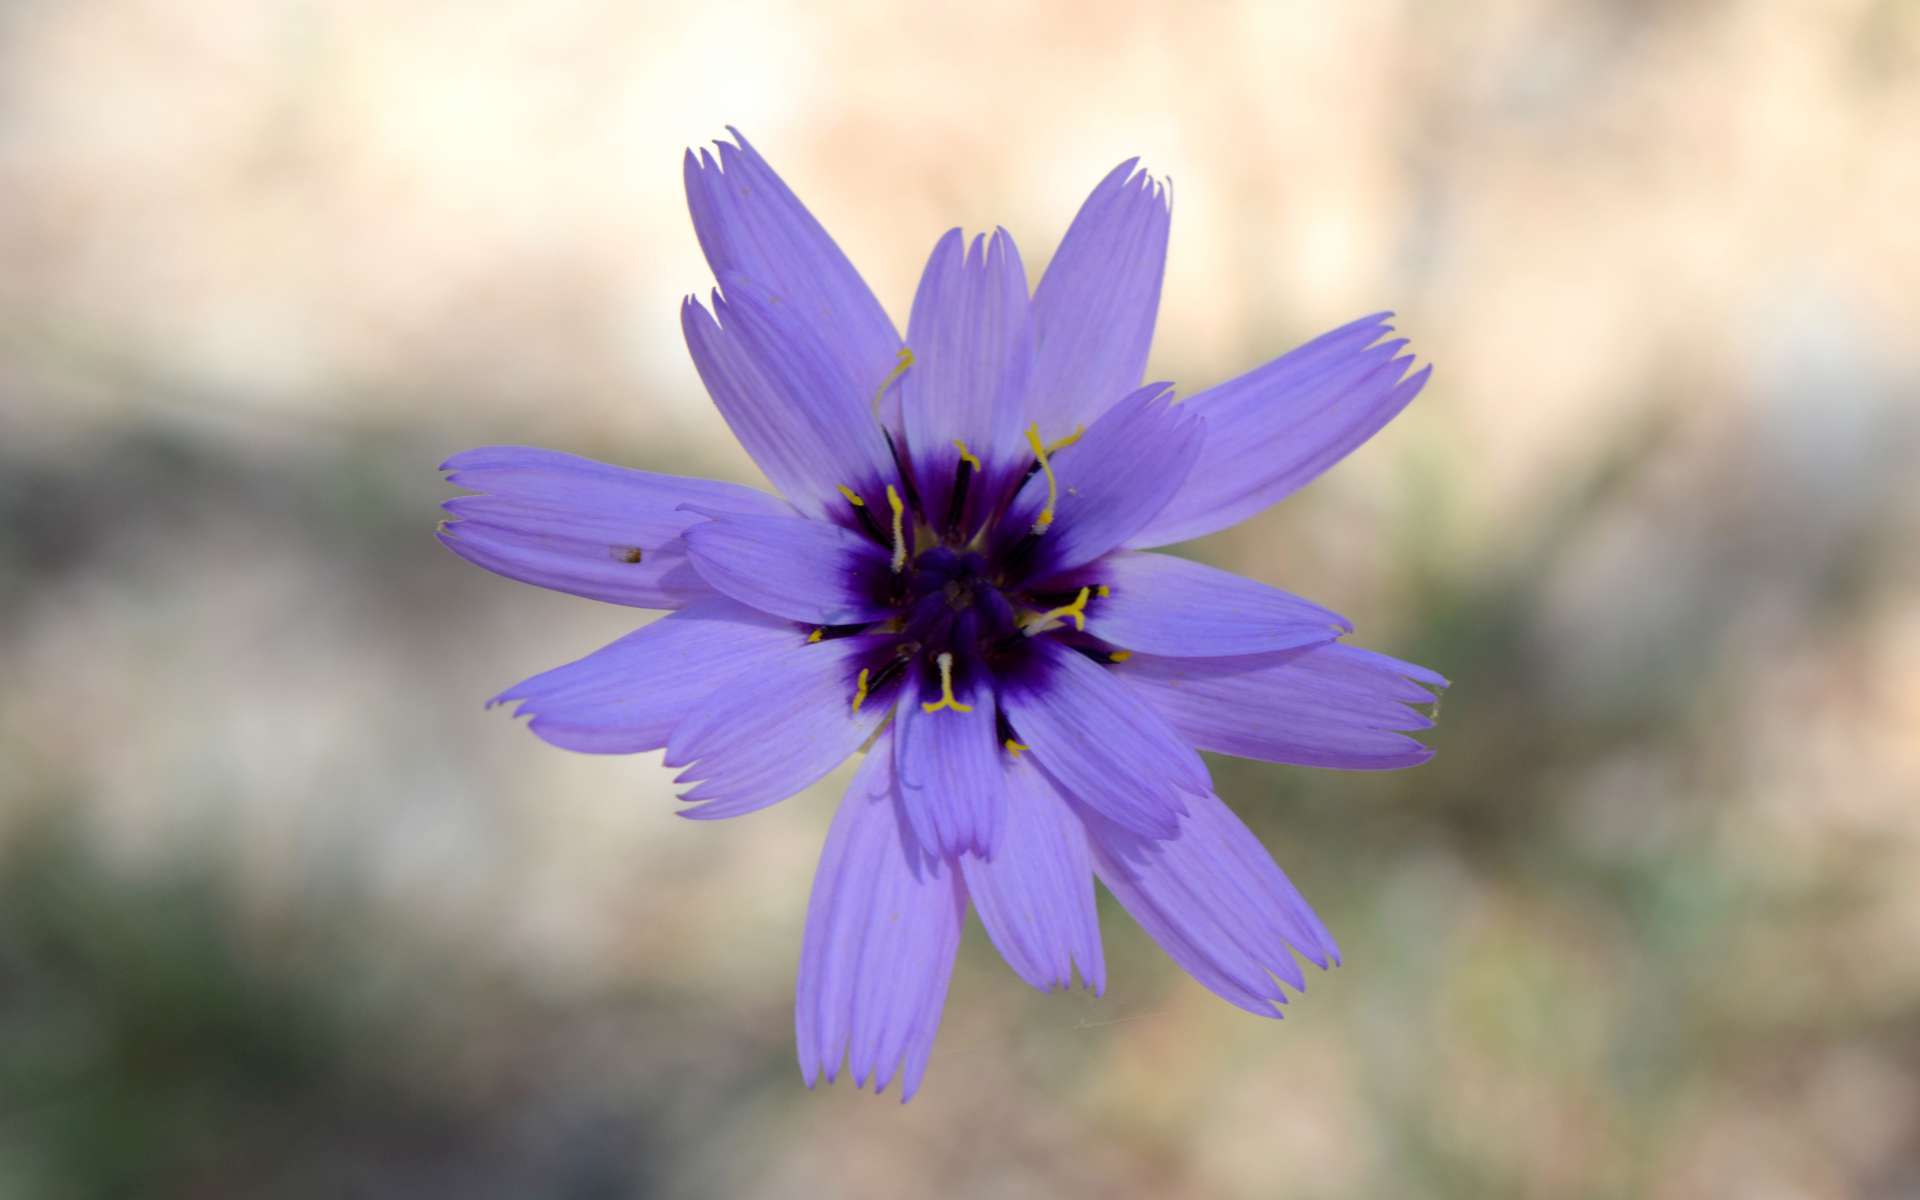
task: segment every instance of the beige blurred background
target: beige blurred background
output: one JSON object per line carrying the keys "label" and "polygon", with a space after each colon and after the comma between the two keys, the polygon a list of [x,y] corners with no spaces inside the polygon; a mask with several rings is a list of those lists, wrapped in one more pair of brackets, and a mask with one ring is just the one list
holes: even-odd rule
{"label": "beige blurred background", "polygon": [[[1897,1197],[1920,1195],[1920,13],[1910,0],[1269,4],[672,5],[579,0],[8,0],[0,26],[0,1197],[562,1196]],[[1107,997],[1030,992],[971,927],[924,1092],[911,1104],[801,1085],[792,1060],[791,987],[812,866],[844,773],[778,808],[719,826],[678,821],[659,756],[590,759],[545,746],[481,699],[647,618],[488,577],[434,546],[439,460],[474,444],[528,442],[649,468],[755,478],[700,389],[678,336],[677,302],[708,285],[680,194],[679,154],[737,123],[823,219],[902,323],[921,261],[945,227],[1007,225],[1037,272],[1091,183],[1133,153],[1175,181],[1174,239],[1151,375],[1197,391],[1346,319],[1389,306],[1437,373],[1410,413],[1292,502],[1191,552],[1341,609],[1370,643],[1451,676],[1430,766],[1382,777],[1215,762],[1217,781],[1337,931],[1348,957],[1270,1024],[1214,1000],[1109,909]]]}

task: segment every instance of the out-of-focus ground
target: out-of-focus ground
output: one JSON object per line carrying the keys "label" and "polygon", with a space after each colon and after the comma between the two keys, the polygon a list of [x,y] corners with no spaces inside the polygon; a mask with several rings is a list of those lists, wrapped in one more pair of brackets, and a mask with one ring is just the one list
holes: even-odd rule
{"label": "out-of-focus ground", "polygon": [[[605,3],[13,0],[0,21],[0,1197],[615,1196],[1903,1197],[1920,1194],[1920,95],[1920,5],[1879,2],[1356,4],[681,6]],[[1372,644],[1450,675],[1431,765],[1384,777],[1215,762],[1216,779],[1341,936],[1348,960],[1269,1023],[1215,1001],[1110,910],[1107,997],[1031,993],[970,929],[925,1091],[911,1104],[801,1086],[792,1060],[790,994],[811,869],[844,773],[778,808],[720,826],[678,821],[659,757],[588,759],[545,746],[480,700],[646,618],[488,577],[433,545],[438,460],[490,441],[545,445],[647,468],[755,478],[705,399],[678,338],[677,301],[707,284],[679,193],[679,153],[738,123],[812,205],[902,320],[920,262],[945,227],[1007,225],[1038,271],[1088,186],[1132,153],[1175,180],[1175,232],[1152,376],[1196,391],[1351,317],[1389,306],[1437,373],[1413,411],[1292,502],[1191,551],[1343,610]]]}

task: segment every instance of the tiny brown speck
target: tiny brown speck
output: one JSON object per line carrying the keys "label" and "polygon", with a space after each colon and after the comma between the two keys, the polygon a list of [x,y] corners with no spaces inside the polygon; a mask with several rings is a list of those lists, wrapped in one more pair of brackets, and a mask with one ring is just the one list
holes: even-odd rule
{"label": "tiny brown speck", "polygon": [[643,550],[638,547],[611,547],[613,557],[620,561],[631,564],[641,563],[643,559]]}

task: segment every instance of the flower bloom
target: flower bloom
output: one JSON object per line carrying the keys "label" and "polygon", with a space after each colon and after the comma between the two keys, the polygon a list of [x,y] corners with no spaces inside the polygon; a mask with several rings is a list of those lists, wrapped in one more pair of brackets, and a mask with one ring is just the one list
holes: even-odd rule
{"label": "flower bloom", "polygon": [[1151,549],[1234,525],[1304,485],[1391,420],[1425,384],[1380,314],[1356,320],[1240,377],[1175,403],[1168,384],[1141,384],[1161,287],[1170,216],[1164,188],[1129,160],[1093,189],[1033,294],[1009,234],[938,240],[913,300],[906,343],[835,243],[739,133],[684,161],[694,230],[720,285],[708,307],[689,297],[681,313],[690,353],[720,413],[779,493],[610,466],[550,451],[504,446],[467,451],[444,464],[451,482],[477,493],[449,500],[439,538],[461,557],[508,577],[595,599],[672,613],[587,656],[502,692],[545,741],[581,752],[665,751],[695,819],[740,816],[797,793],[863,747],[867,752],[828,832],[808,910],[795,1005],[800,1068],[809,1086],[849,1065],[856,1084],[914,1092],[927,1065],[969,903],[1013,971],[1040,990],[1106,984],[1092,882],[1095,876],[1183,968],[1225,1000],[1265,1017],[1305,982],[1296,954],[1324,969],[1340,959],[1334,939],[1253,835],[1215,795],[1199,749],[1275,762],[1352,769],[1409,767],[1431,752],[1402,732],[1426,727],[1438,674],[1339,641],[1352,627],[1335,613],[1272,587]]}

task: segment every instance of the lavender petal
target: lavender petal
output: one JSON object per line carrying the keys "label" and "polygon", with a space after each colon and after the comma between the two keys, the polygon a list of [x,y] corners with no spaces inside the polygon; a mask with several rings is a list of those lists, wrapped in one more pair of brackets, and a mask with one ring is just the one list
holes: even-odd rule
{"label": "lavender petal", "polygon": [[1099,995],[1105,990],[1105,970],[1085,827],[1038,769],[1023,756],[1006,761],[1006,831],[999,849],[990,860],[971,854],[958,859],[972,901],[991,940],[1015,973],[1041,991],[1072,988],[1076,966],[1083,983]]}
{"label": "lavender petal", "polygon": [[1413,356],[1398,354],[1404,339],[1373,344],[1392,331],[1383,312],[1332,331],[1247,374],[1190,397],[1183,405],[1203,417],[1206,431],[1198,462],[1180,490],[1154,519],[1130,538],[1129,546],[1151,547],[1194,538],[1234,525],[1295,492],[1362,444],[1407,406],[1428,380],[1430,366],[1408,376]]}
{"label": "lavender petal", "polygon": [[436,535],[443,544],[468,561],[510,578],[597,600],[649,608],[676,608],[713,592],[689,564],[682,533],[703,518],[680,507],[692,503],[717,512],[791,514],[791,508],[776,497],[733,484],[626,469],[555,451],[513,446],[491,446],[463,452],[441,464],[451,483],[485,494],[451,498],[442,505],[451,515]]}
{"label": "lavender petal", "polygon": [[966,909],[965,887],[953,865],[923,855],[906,830],[893,788],[891,732],[874,745],[845,796],[827,835],[808,908],[796,990],[795,1023],[799,1064],[806,1085],[834,1080],[845,1062],[858,1088],[871,1080],[878,1094],[900,1071],[902,1102],[915,1094],[925,1070],[952,972]]}
{"label": "lavender petal", "polygon": [[1115,667],[1115,673],[1197,747],[1263,761],[1352,770],[1398,769],[1424,763],[1434,752],[1402,732],[1432,727],[1432,719],[1408,706],[1435,703],[1433,688],[1444,688],[1446,680],[1423,668],[1355,647],[1333,643],[1292,652],[1229,658],[1179,658],[1136,655]]}
{"label": "lavender petal", "polygon": [[1324,969],[1339,962],[1339,951],[1328,931],[1255,837],[1215,795],[1191,797],[1174,836],[1163,839],[1145,838],[1083,808],[1096,874],[1133,917],[1168,954],[1201,983],[1230,1002],[1259,1016],[1278,1017],[1275,1005],[1287,1002],[1281,982],[1304,991],[1305,977],[1293,955],[1300,954]]}
{"label": "lavender petal", "polygon": [[1170,201],[1165,188],[1129,159],[1110,172],[1094,189],[1074,219],[1034,293],[1035,356],[1027,419],[1038,423],[1047,439],[1063,437],[1079,424],[1090,424],[1141,383],[1157,314],[1170,226]]}
{"label": "lavender petal", "polygon": [[736,678],[805,643],[806,632],[789,621],[773,618],[727,598],[715,596],[699,600],[580,659],[529,678],[491,699],[488,704],[515,703],[515,716],[531,716],[530,730],[553,745],[586,753],[633,753],[665,747],[673,729],[692,707]]}

